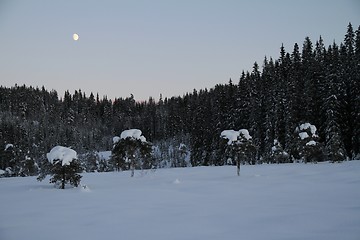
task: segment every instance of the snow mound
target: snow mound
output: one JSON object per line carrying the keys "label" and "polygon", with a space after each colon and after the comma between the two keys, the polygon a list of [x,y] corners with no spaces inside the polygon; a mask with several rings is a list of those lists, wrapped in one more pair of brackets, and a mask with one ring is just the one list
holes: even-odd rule
{"label": "snow mound", "polygon": [[91,192],[91,189],[86,185],[82,185],[81,187],[81,191],[84,192]]}
{"label": "snow mound", "polygon": [[240,129],[239,131],[241,136],[242,136],[247,140],[253,139],[252,138],[250,135],[248,130],[246,129]]}
{"label": "snow mound", "polygon": [[303,140],[309,137],[308,133],[306,132],[301,132],[300,131],[299,136],[301,139],[302,140]]}
{"label": "snow mound", "polygon": [[[319,137],[318,136],[316,133],[317,129],[316,126],[309,123],[303,123],[295,129],[301,139],[302,140],[303,140],[310,137],[315,138]],[[311,136],[309,135],[310,133],[311,135]]]}
{"label": "snow mound", "polygon": [[228,142],[228,146],[229,145],[233,144],[231,143],[237,141],[239,136],[241,136],[247,140],[253,139],[252,138],[249,133],[247,129],[240,129],[239,131],[231,130],[225,130],[221,132],[221,137],[229,140]]}
{"label": "snow mound", "polygon": [[175,179],[173,183],[176,184],[180,184],[181,183],[179,179],[176,179],[176,181]]}
{"label": "snow mound", "polygon": [[6,151],[10,148],[14,148],[14,145],[12,144],[6,144],[4,151]]}
{"label": "snow mound", "polygon": [[116,136],[114,137],[113,138],[113,144],[115,144],[120,141],[120,137]]}
{"label": "snow mound", "polygon": [[59,160],[62,162],[62,166],[66,165],[70,165],[71,162],[75,159],[77,159],[77,152],[69,148],[61,146],[54,146],[56,147],[52,148],[50,152],[46,154],[48,161],[52,164],[55,162],[53,161]]}
{"label": "snow mound", "polygon": [[238,136],[239,136],[239,132],[234,130],[225,130],[221,132],[221,137],[229,140],[228,143],[229,146],[232,142],[236,141]]}
{"label": "snow mound", "polygon": [[313,140],[312,140],[308,142],[307,141],[306,146],[314,146],[318,144]]}
{"label": "snow mound", "polygon": [[140,134],[142,134],[142,131],[138,129],[128,129],[130,130],[125,130],[121,133],[120,138],[121,139],[131,138],[135,139],[140,140],[143,142],[146,142],[146,138]]}
{"label": "snow mound", "polygon": [[300,130],[302,131],[306,130],[310,128],[310,130],[313,136],[317,134],[316,133],[317,128],[315,127],[316,126],[309,123],[305,123],[300,125]]}
{"label": "snow mound", "polygon": [[181,150],[186,149],[186,145],[182,143],[180,143],[178,150]]}

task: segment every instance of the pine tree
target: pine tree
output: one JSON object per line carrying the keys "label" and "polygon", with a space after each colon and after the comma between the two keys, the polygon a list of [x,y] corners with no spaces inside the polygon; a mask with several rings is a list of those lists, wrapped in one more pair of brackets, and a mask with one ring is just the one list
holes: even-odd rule
{"label": "pine tree", "polygon": [[241,163],[245,163],[246,162],[250,163],[254,160],[256,152],[256,145],[252,142],[252,138],[249,133],[248,129],[241,129],[238,131],[230,130],[226,130],[222,131],[220,136],[223,140],[223,142],[226,141],[228,146],[226,150],[226,154],[232,159],[235,160],[237,168],[237,175],[240,176],[240,167]]}
{"label": "pine tree", "polygon": [[53,176],[50,179],[50,183],[59,184],[61,184],[60,188],[65,190],[65,184],[69,183],[75,187],[78,187],[80,184],[80,179],[83,177],[77,173],[81,173],[81,168],[80,163],[76,160],[75,160],[70,163],[70,165],[61,166],[60,162],[59,161],[54,163],[50,170]]}
{"label": "pine tree", "polygon": [[152,165],[149,161],[151,157],[152,149],[152,144],[146,141],[146,139],[141,135],[141,131],[137,129],[132,129],[128,130],[122,131],[121,138],[116,138],[112,152],[112,158],[115,162],[117,170],[130,169],[131,171],[131,177],[135,176],[134,175],[135,168],[143,168],[144,165],[150,166]]}
{"label": "pine tree", "polygon": [[47,158],[48,162],[42,164],[41,172],[37,179],[41,181],[49,174],[53,176],[50,179],[50,183],[54,183],[55,185],[59,185],[59,189],[65,189],[65,184],[69,183],[77,188],[79,186],[82,176],[78,174],[82,172],[81,165],[77,158],[77,153],[73,150],[69,148],[60,146],[56,146],[47,154]]}

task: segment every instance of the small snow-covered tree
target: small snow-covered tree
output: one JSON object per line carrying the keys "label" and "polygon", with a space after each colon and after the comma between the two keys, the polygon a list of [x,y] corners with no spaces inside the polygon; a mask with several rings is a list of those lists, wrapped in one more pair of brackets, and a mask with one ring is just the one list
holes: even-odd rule
{"label": "small snow-covered tree", "polygon": [[318,140],[319,138],[316,132],[317,130],[316,126],[309,123],[304,123],[295,128],[295,133],[297,136],[297,151],[299,155],[300,159],[302,159],[305,163],[310,162],[315,162],[322,161],[323,159],[323,149],[322,145]]}
{"label": "small snow-covered tree", "polygon": [[15,154],[14,145],[12,144],[6,144],[4,150],[0,149],[0,169],[4,170],[3,175],[4,176],[8,177],[13,176],[15,176],[13,169],[15,166]]}
{"label": "small snow-covered tree", "polygon": [[276,163],[284,163],[288,162],[289,156],[289,154],[283,149],[281,144],[280,143],[276,138],[274,141],[274,143],[271,149],[271,156],[273,160]]}
{"label": "small snow-covered tree", "polygon": [[37,175],[38,171],[38,167],[33,158],[28,156],[29,155],[25,155],[23,160],[20,162],[21,166],[19,173],[20,176],[33,176]]}
{"label": "small snow-covered tree", "polygon": [[145,137],[142,134],[141,130],[137,129],[129,129],[131,130],[126,130],[121,133],[120,137],[114,137],[113,139],[114,145],[112,151],[112,161],[115,166],[116,170],[127,169],[131,169],[131,177],[133,177],[135,168],[138,166],[142,168],[144,166],[150,166],[149,162],[151,157],[152,147],[151,143],[147,142]]}
{"label": "small snow-covered tree", "polygon": [[171,167],[187,167],[189,163],[190,162],[186,160],[189,160],[189,153],[186,145],[182,143],[180,143],[178,147],[176,146],[170,145],[168,150],[169,160],[170,158]]}
{"label": "small snow-covered tree", "polygon": [[90,151],[82,155],[79,155],[78,157],[83,169],[87,172],[93,172],[98,171],[99,158],[98,154],[94,151]]}
{"label": "small snow-covered tree", "polygon": [[82,171],[81,166],[77,158],[77,153],[72,149],[65,147],[61,146],[57,146],[52,148],[50,152],[46,154],[48,162],[49,163],[42,166],[41,173],[38,178],[39,181],[41,181],[49,174],[53,176],[50,179],[50,183],[54,183],[55,185],[60,184],[60,189],[65,189],[65,184],[69,183],[76,187],[80,184],[80,180],[82,176],[78,174]]}
{"label": "small snow-covered tree", "polygon": [[182,167],[186,167],[190,165],[190,162],[189,151],[186,145],[182,143],[181,142],[178,148],[179,166]]}
{"label": "small snow-covered tree", "polygon": [[256,148],[252,141],[252,138],[249,133],[247,129],[240,129],[239,131],[231,130],[225,130],[221,132],[221,138],[226,139],[229,141],[227,142],[229,155],[235,160],[237,167],[237,174],[239,177],[240,173],[240,163],[252,157],[256,151]]}

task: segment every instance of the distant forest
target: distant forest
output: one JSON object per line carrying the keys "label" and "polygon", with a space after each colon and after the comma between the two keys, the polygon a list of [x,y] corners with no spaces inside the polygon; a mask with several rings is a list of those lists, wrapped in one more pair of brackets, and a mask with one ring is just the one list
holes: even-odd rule
{"label": "distant forest", "polygon": [[[182,96],[137,102],[133,96],[112,100],[92,93],[88,95],[80,90],[71,93],[67,90],[62,97],[55,90],[49,91],[44,87],[40,88],[28,86],[0,87],[0,168],[12,176],[24,176],[37,174],[42,161],[51,148],[57,145],[70,147],[83,156],[83,164],[86,166],[96,151],[112,151],[112,139],[126,129],[136,128],[141,130],[143,134],[153,145],[155,150],[154,157],[158,167],[168,167],[184,166],[178,163],[180,156],[179,147],[186,148],[191,166],[208,165],[223,165],[228,163],[225,144],[219,136],[224,129],[248,129],[256,148],[256,153],[248,163],[274,162],[274,145],[280,146],[289,155],[283,162],[291,162],[301,159],[298,146],[302,144],[296,131],[300,124],[309,123],[316,126],[318,147],[314,161],[355,159],[360,157],[360,25],[356,32],[349,23],[343,43],[334,43],[326,47],[321,37],[314,43],[306,36],[301,48],[296,42],[292,51],[288,52],[281,46],[279,59],[265,58],[261,68],[255,61],[252,71],[243,72],[236,81],[230,79],[228,84],[219,84],[210,89],[195,90]],[[112,166],[99,167],[98,162],[88,171],[110,171]]]}

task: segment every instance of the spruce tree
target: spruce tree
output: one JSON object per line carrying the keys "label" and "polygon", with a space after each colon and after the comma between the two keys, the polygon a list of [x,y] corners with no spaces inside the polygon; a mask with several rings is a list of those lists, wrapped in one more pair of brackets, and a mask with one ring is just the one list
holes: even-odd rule
{"label": "spruce tree", "polygon": [[327,69],[328,74],[324,83],[325,94],[323,97],[324,101],[322,107],[322,113],[325,117],[325,125],[324,129],[325,139],[325,151],[328,159],[333,162],[343,161],[346,157],[346,152],[342,134],[343,134],[342,125],[341,98],[344,94],[343,91],[345,88],[341,76],[341,67],[338,47],[335,43],[331,46],[330,46],[327,52],[326,61],[328,62]]}
{"label": "spruce tree", "polygon": [[339,123],[339,111],[340,105],[336,95],[332,95],[327,98],[325,102],[326,112],[326,130],[325,134],[326,150],[327,157],[330,161],[335,162],[343,161],[346,157],[346,153],[341,134],[341,131]]}
{"label": "spruce tree", "polygon": [[322,144],[319,141],[319,137],[317,134],[317,130],[316,126],[309,123],[303,123],[296,127],[296,128],[294,132],[295,136],[294,142],[295,141],[296,141],[298,157],[300,159],[306,163],[309,162],[315,162],[324,161],[323,150]]}
{"label": "spruce tree", "polygon": [[271,149],[271,163],[284,163],[289,162],[289,154],[285,151],[284,150],[280,142],[276,139],[273,141],[273,145]]}
{"label": "spruce tree", "polygon": [[353,128],[352,145],[352,157],[355,158],[360,159],[360,25],[356,31],[355,44],[354,68],[355,66],[354,76],[352,79],[351,88],[352,92],[351,95],[353,96],[352,101],[353,99],[352,104],[353,108],[351,117],[352,117],[354,124]]}

